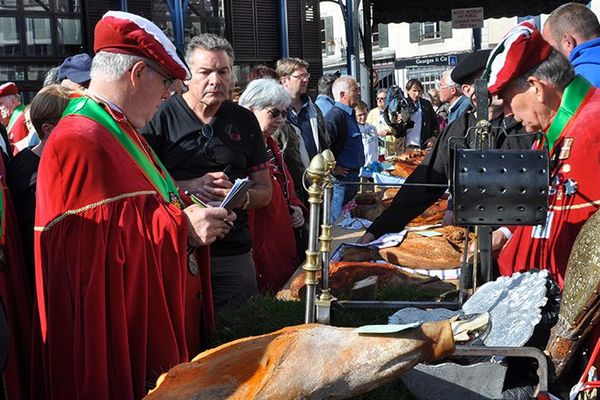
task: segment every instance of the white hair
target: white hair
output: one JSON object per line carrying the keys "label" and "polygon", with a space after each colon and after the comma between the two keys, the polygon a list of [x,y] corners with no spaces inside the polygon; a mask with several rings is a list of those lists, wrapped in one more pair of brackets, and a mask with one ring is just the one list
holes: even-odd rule
{"label": "white hair", "polygon": [[239,99],[239,105],[249,109],[252,108],[259,110],[263,109],[272,108],[286,109],[291,103],[291,99],[289,95],[281,85],[276,80],[268,78],[263,78],[251,81]]}
{"label": "white hair", "polygon": [[350,83],[354,81],[354,79],[350,76],[341,76],[333,83],[332,90],[334,97],[335,101],[340,101],[341,92],[348,92],[350,88]]}
{"label": "white hair", "polygon": [[441,78],[445,78],[446,82],[446,86],[450,87],[454,87],[458,89],[460,92],[460,85],[453,81],[451,77],[451,72],[452,72],[454,68],[450,68],[442,72]]}
{"label": "white hair", "polygon": [[113,82],[117,81],[135,64],[140,61],[148,62],[145,58],[138,56],[126,54],[115,53],[104,51],[100,51],[93,57],[90,73],[91,79],[108,82]]}

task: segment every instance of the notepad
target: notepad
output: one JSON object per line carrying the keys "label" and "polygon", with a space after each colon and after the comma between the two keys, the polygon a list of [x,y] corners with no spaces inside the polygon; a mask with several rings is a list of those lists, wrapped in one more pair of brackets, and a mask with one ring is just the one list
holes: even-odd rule
{"label": "notepad", "polygon": [[240,204],[241,200],[245,198],[247,192],[254,182],[247,177],[242,179],[236,179],[233,186],[225,198],[220,205],[220,207],[224,208],[231,212],[236,204]]}

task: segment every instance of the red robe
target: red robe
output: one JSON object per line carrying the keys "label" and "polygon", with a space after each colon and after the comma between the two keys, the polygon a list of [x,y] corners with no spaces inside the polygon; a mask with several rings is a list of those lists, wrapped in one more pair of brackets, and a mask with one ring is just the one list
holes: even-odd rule
{"label": "red robe", "polygon": [[[187,253],[187,221],[181,209],[163,198],[116,138],[100,124],[84,116],[70,115],[61,120],[46,144],[39,166],[35,233],[36,287],[42,338],[42,344],[45,393],[53,399],[130,399],[143,397],[159,374],[189,358],[188,344],[199,344],[198,327],[185,318],[186,314],[200,318],[198,304],[203,299],[196,293],[199,283],[190,282]],[[142,147],[147,154],[152,154],[143,138],[117,113],[110,112],[120,127]]]}
{"label": "red robe", "polygon": [[[498,261],[501,274],[506,276],[518,271],[526,271],[534,268],[547,269],[562,290],[566,267],[573,243],[582,226],[600,207],[600,181],[597,174],[600,169],[600,129],[598,125],[598,115],[600,115],[600,90],[594,88],[589,96],[564,128],[560,138],[554,146],[554,151],[557,155],[558,162],[551,174],[557,174],[550,191],[549,202],[549,211],[552,216],[547,233],[531,236],[536,227],[520,226],[515,229],[513,235],[501,252]],[[565,192],[568,179],[576,183],[577,187],[575,194],[569,195]]]}
{"label": "red robe", "polygon": [[266,142],[276,158],[276,165],[270,165],[270,175],[273,188],[271,202],[263,208],[250,210],[248,214],[253,246],[253,258],[256,268],[258,288],[262,292],[278,290],[283,286],[296,269],[299,264],[296,247],[296,241],[291,218],[289,205],[299,206],[304,209],[302,202],[295,194],[293,182],[276,142],[271,137],[267,137]]}

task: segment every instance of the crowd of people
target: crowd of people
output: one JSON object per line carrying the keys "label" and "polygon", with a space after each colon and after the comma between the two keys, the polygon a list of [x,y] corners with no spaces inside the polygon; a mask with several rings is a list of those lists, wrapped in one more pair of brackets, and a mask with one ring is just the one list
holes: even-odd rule
{"label": "crowd of people", "polygon": [[[460,65],[443,73],[437,85],[425,94],[422,82],[411,78],[403,88],[412,107],[406,131],[399,132],[389,120],[387,88],[376,91],[376,106],[370,111],[353,76],[320,76],[315,102],[308,95],[309,63],[297,58],[283,58],[274,67],[258,66],[249,73],[247,85],[235,99],[234,52],[226,38],[204,33],[189,40],[183,61],[159,27],[139,16],[123,12],[108,12],[95,27],[94,58],[86,54],[74,55],[49,72],[44,86],[29,105],[22,104],[15,83],[0,84],[0,173],[3,185],[0,194],[0,294],[6,319],[1,319],[0,356],[5,358],[5,389],[9,398],[142,398],[161,372],[198,354],[214,333],[214,314],[263,293],[275,294],[303,262],[307,245],[308,200],[304,172],[313,156],[330,148],[338,161],[332,175],[340,182],[358,182],[360,169],[384,157],[419,148],[431,151],[407,182],[448,184],[453,162],[447,139],[462,138],[476,120],[474,81],[487,78],[492,99],[488,119],[507,133],[497,138],[498,148],[548,148],[552,162],[549,217],[544,229],[534,227],[500,228],[493,234],[502,275],[534,268],[546,268],[562,288],[569,253],[580,227],[600,207],[594,173],[598,165],[596,117],[598,106],[600,26],[593,12],[577,4],[566,4],[550,15],[542,34],[527,21],[510,31],[497,49],[472,52]],[[366,243],[388,232],[397,232],[444,194],[445,189],[406,186],[399,191],[390,207],[372,224],[360,241]],[[253,184],[231,211],[220,206],[236,179],[249,178]],[[343,192],[344,204],[355,198],[357,185],[348,185]],[[534,143],[523,132],[545,132],[545,140]],[[453,223],[450,209],[444,222]]]}

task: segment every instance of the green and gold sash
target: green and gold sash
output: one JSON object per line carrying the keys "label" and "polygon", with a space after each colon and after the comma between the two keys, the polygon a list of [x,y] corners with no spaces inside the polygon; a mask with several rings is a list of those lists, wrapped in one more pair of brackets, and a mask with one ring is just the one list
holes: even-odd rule
{"label": "green and gold sash", "polygon": [[[130,135],[126,134],[108,112],[92,99],[85,96],[71,99],[62,116],[73,115],[80,115],[91,119],[97,122],[110,132],[119,142],[127,152],[138,165],[148,179],[167,202],[175,203],[181,207],[181,202],[176,185],[164,166],[149,147],[147,149],[152,155],[154,162],[142,147],[141,143],[136,143]],[[160,169],[156,168],[157,165]]]}
{"label": "green and gold sash", "polygon": [[594,87],[584,78],[578,75],[573,80],[564,90],[562,101],[555,117],[546,134],[550,155],[554,154],[554,147],[560,137],[563,135],[565,128],[569,122],[584,104],[589,96],[593,93]]}

